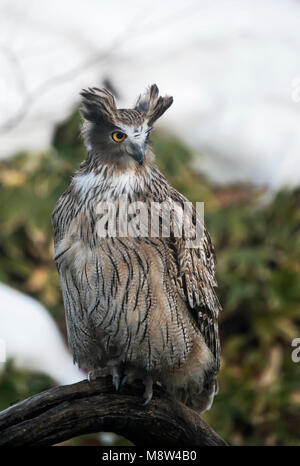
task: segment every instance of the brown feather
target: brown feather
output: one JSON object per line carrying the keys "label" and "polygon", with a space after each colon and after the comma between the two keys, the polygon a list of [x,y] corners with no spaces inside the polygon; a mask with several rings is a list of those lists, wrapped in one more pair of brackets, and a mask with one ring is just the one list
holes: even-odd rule
{"label": "brown feather", "polygon": [[[82,367],[95,371],[101,367],[111,368],[114,363],[125,372],[130,379],[140,378],[160,381],[172,396],[201,411],[209,408],[216,390],[220,356],[218,325],[219,302],[215,292],[215,253],[208,233],[203,223],[199,245],[194,248],[187,248],[188,236],[176,237],[177,219],[172,213],[169,237],[149,234],[144,237],[123,236],[117,232],[115,236],[100,237],[97,228],[99,203],[107,199],[113,204],[118,215],[120,211],[119,200],[124,194],[129,202],[143,201],[149,218],[151,210],[151,202],[162,203],[166,206],[183,206],[187,199],[172,187],[153,162],[153,156],[146,139],[142,139],[146,151],[144,162],[140,165],[123,150],[121,145],[114,145],[108,125],[123,124],[131,126],[132,142],[137,145],[137,138],[145,137],[143,122],[153,123],[171,105],[172,97],[160,97],[157,86],[153,84],[133,109],[117,109],[112,95],[108,91],[95,88],[83,91],[83,116],[88,120],[86,142],[90,149],[87,157],[74,177],[67,191],[60,197],[52,216],[55,245],[55,258],[60,277],[66,314],[68,337],[75,361]],[[197,215],[193,207],[190,231],[195,232]]]}
{"label": "brown feather", "polygon": [[134,108],[145,114],[145,120],[146,118],[150,127],[170,106],[173,102],[173,97],[167,96],[163,97],[159,96],[159,91],[157,85],[153,84],[146,90],[145,94],[140,96]]}
{"label": "brown feather", "polygon": [[81,113],[84,118],[89,121],[98,124],[104,121],[113,125],[116,124],[117,116],[117,109],[114,97],[109,91],[105,89],[101,89],[94,87],[95,88],[82,89],[81,96],[83,97],[82,104]]}

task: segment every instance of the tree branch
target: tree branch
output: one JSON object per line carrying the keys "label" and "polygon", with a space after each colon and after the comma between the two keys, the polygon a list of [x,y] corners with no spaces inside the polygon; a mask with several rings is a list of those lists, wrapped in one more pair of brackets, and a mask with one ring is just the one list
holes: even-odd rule
{"label": "tree branch", "polygon": [[125,437],[136,445],[149,446],[174,446],[178,447],[216,445],[226,445],[225,441],[215,433],[209,425],[201,419],[197,413],[184,405],[169,398],[161,387],[155,387],[153,399],[147,407],[142,407],[142,400],[141,395],[143,388],[141,383],[122,387],[120,392],[116,393],[112,386],[110,377],[90,383],[83,381],[70,385],[56,387],[36,395],[8,408],[0,413],[0,446],[52,445],[79,435],[104,431],[114,432]]}

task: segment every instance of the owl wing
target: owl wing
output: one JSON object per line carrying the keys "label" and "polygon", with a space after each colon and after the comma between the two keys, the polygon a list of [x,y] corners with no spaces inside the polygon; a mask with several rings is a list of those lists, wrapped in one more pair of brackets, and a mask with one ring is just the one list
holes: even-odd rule
{"label": "owl wing", "polygon": [[[175,237],[175,228],[178,218],[173,218],[173,222],[171,222],[171,233],[170,238],[173,255],[177,263],[177,276],[176,281],[177,289],[186,302],[190,311],[194,317],[207,345],[214,356],[218,367],[220,358],[220,348],[218,328],[218,315],[221,308],[220,304],[215,292],[215,288],[217,285],[215,277],[215,252],[208,232],[201,217],[191,203],[188,203],[190,210],[190,223],[183,233],[181,237]],[[172,188],[170,192],[171,203],[175,203],[183,209],[185,204],[188,200],[178,192]],[[198,238],[191,247],[190,238],[190,234],[195,234],[198,226]],[[172,270],[170,267],[170,272],[172,275]]]}
{"label": "owl wing", "polygon": [[78,212],[78,203],[76,197],[72,193],[72,189],[71,184],[64,193],[60,197],[56,204],[52,214],[52,228],[55,248],[58,244],[65,236],[65,234],[69,227],[72,220]]}

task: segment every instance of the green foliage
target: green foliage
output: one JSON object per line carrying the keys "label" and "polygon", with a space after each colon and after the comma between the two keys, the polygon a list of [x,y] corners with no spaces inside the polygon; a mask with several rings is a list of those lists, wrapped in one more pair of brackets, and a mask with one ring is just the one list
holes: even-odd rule
{"label": "green foliage", "polygon": [[3,370],[0,375],[0,410],[6,409],[8,405],[16,403],[37,393],[39,393],[49,388],[54,385],[50,378],[43,374],[39,373],[32,373],[26,370],[19,370],[15,368],[13,361],[10,360],[5,363]]}
{"label": "green foliage", "polygon": [[[212,409],[205,417],[214,428],[232,444],[243,445],[300,445],[299,419],[300,415],[300,366],[291,361],[291,340],[300,336],[299,324],[300,320],[300,192],[284,190],[267,203],[262,192],[248,185],[218,188],[192,169],[194,157],[191,151],[171,134],[158,133],[153,135],[153,145],[159,165],[172,184],[192,201],[204,201],[206,222],[214,242],[218,257],[217,272],[219,287],[218,293],[224,309],[220,316],[222,347],[222,365],[220,375],[220,389]],[[69,184],[71,175],[84,157],[84,150],[79,135],[79,117],[76,113],[56,130],[52,150],[43,154],[23,154],[0,164],[0,280],[5,282],[33,296],[44,303],[64,331],[64,314],[57,273],[52,258],[51,212],[59,196]],[[42,376],[16,372],[9,363],[0,380],[0,407],[4,408],[13,402],[49,387],[52,382]]]}

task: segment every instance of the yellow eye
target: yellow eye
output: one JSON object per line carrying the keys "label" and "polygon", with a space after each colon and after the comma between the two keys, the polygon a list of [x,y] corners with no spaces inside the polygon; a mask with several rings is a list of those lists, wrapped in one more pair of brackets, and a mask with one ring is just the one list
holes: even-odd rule
{"label": "yellow eye", "polygon": [[112,133],[112,137],[115,142],[121,143],[126,138],[126,134],[120,131],[116,131]]}

